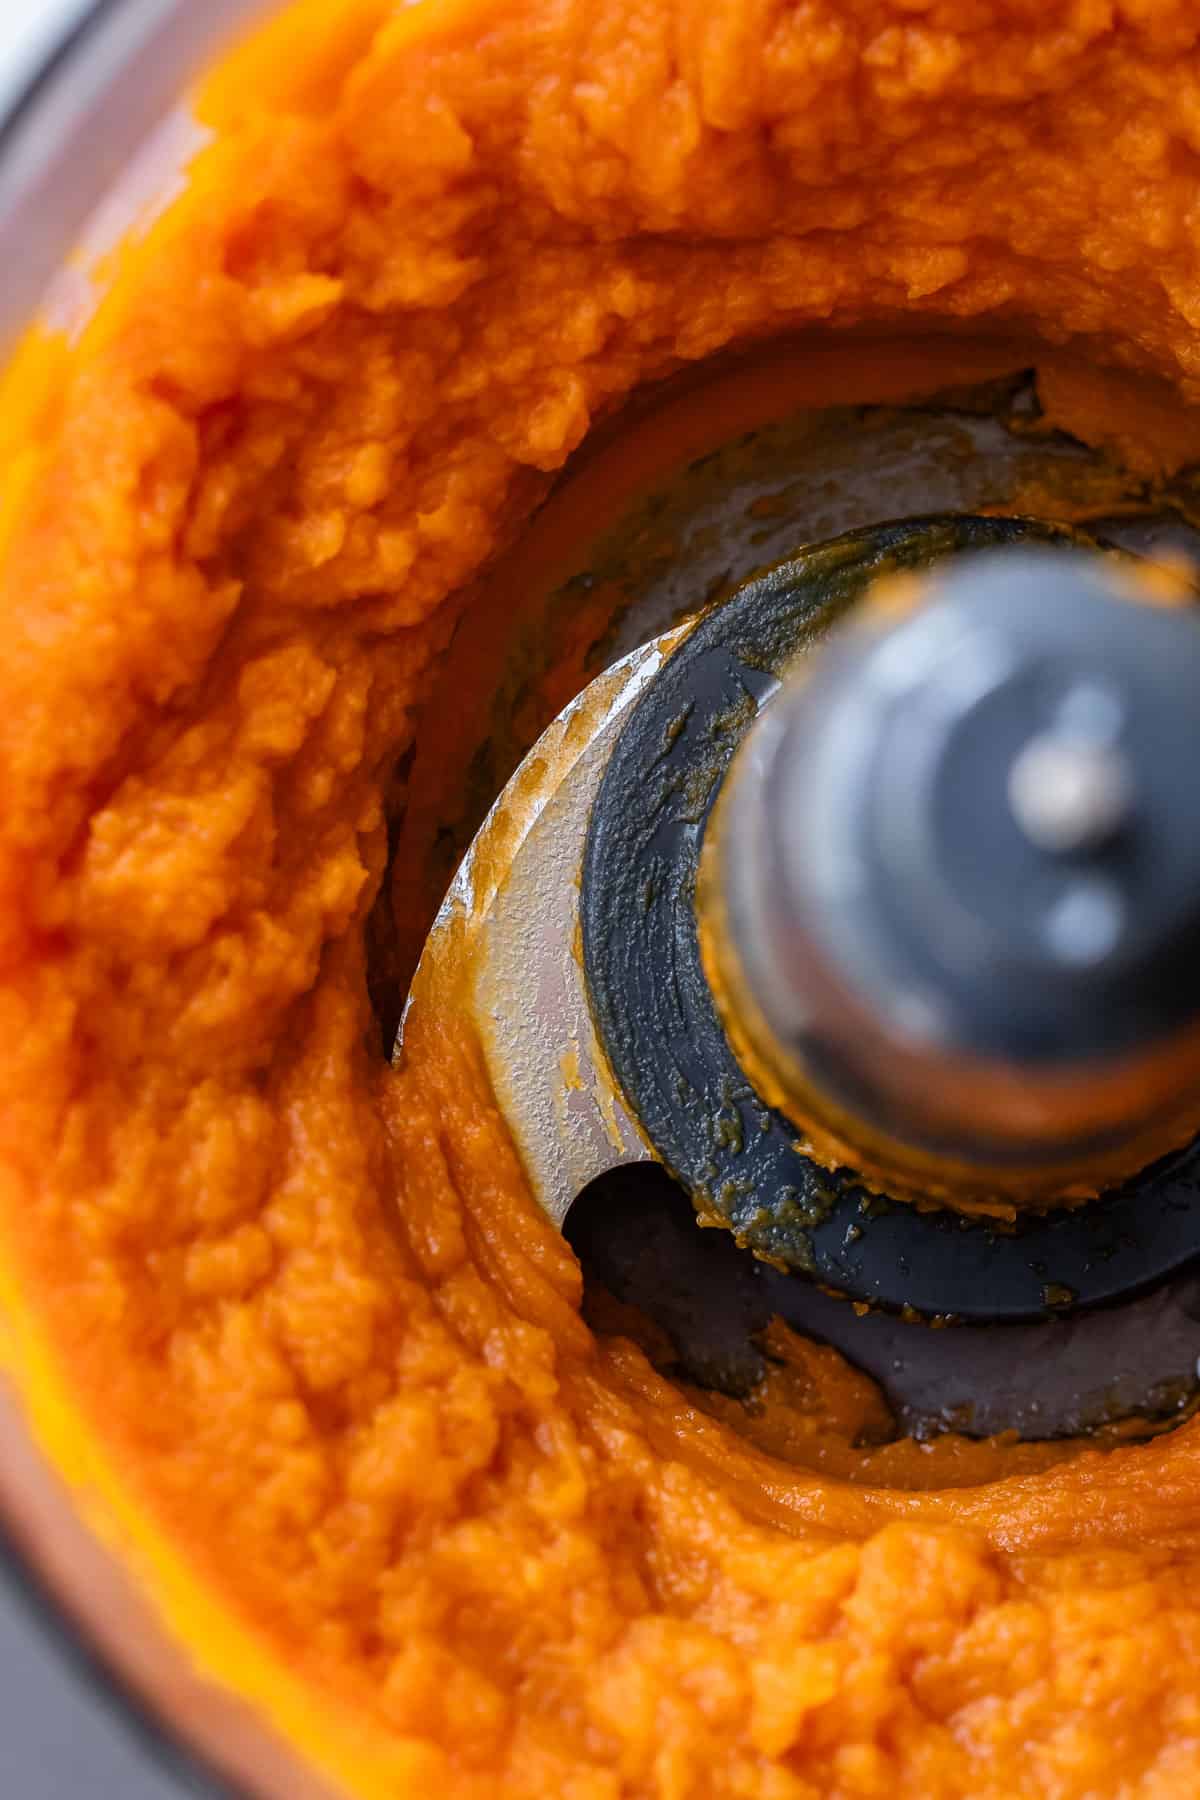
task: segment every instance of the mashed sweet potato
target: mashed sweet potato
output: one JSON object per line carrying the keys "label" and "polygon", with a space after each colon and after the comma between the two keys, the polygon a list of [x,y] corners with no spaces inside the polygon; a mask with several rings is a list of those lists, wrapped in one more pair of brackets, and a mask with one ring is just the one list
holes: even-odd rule
{"label": "mashed sweet potato", "polygon": [[119,258],[96,318],[78,341],[29,344],[5,388],[0,703],[0,1257],[9,1362],[44,1441],[153,1585],[195,1656],[263,1708],[331,1779],[358,1795],[789,1800],[818,1796],[1192,1795],[1200,1786],[1200,1428],[968,1487],[920,1492],[800,1472],[695,1410],[625,1339],[597,1340],[582,1322],[576,1261],[533,1204],[452,996],[412,1015],[405,1067],[386,1066],[366,998],[363,925],[386,862],[386,801],[450,617],[597,417],[641,384],[733,344],[819,325],[1017,330],[1166,385],[1176,410],[1080,400],[1096,435],[1152,467],[1192,452],[1184,407],[1200,397],[1200,19],[1189,0],[434,0],[305,0],[234,57],[203,101],[217,132],[170,211]]}

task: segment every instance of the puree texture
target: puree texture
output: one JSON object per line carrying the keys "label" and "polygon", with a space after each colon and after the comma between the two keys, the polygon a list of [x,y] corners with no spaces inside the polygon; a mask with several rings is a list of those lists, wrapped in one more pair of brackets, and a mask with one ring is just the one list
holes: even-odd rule
{"label": "puree texture", "polygon": [[532,1203],[451,986],[429,991],[411,1015],[404,1068],[388,1069],[367,1000],[363,927],[383,874],[397,769],[451,622],[594,419],[641,384],[725,348],[811,326],[1018,330],[1150,379],[1179,406],[1114,405],[1076,379],[1073,404],[1095,436],[1151,469],[1195,453],[1184,404],[1200,399],[1200,15],[1187,0],[428,0],[414,7],[304,0],[233,55],[203,96],[216,135],[168,212],[116,258],[98,315],[78,341],[31,340],[10,371],[0,415],[6,473],[0,565],[0,1266],[8,1359],[42,1437],[148,1579],[197,1660],[248,1695],[332,1779],[358,1795],[803,1800],[818,1796],[1186,1796],[1200,1791],[1200,1436],[1194,1423],[1158,1440],[932,1491],[799,1469],[738,1436],[663,1380],[631,1342],[584,1325],[576,1260]]}

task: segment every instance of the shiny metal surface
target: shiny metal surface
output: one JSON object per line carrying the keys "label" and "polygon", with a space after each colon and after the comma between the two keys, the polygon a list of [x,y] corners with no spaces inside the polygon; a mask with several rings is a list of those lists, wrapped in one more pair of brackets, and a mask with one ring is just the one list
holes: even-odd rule
{"label": "shiny metal surface", "polygon": [[[458,957],[460,928],[469,931],[468,1003],[486,1055],[489,1074],[539,1203],[560,1228],[576,1195],[598,1175],[623,1164],[647,1160],[650,1155],[611,1075],[593,1027],[579,951],[579,880],[588,819],[609,754],[630,709],[662,666],[679,633],[668,633],[626,656],[588,687],[551,725],[493,807],[458,872],[434,924],[412,988],[416,996],[442,956]],[[403,1054],[403,1020],[395,1054]]]}
{"label": "shiny metal surface", "polygon": [[1128,590],[1134,565],[1098,552],[1093,542],[1053,539],[943,561],[927,577],[924,605],[866,606],[771,701],[735,759],[715,815],[706,913],[728,1035],[751,1046],[741,1063],[819,1148],[818,1160],[849,1162],[888,1194],[949,1194],[973,1205],[1052,1203],[1109,1188],[1192,1139],[1200,1112],[1200,827],[1190,787],[1200,744],[1194,697],[1200,681],[1200,617],[1194,597],[1173,607],[1136,602]]}

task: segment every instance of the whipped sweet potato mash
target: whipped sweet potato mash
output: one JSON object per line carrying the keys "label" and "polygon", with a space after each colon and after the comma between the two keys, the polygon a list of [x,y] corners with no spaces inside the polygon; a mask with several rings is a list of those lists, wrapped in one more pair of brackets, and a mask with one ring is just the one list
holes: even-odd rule
{"label": "whipped sweet potato mash", "polygon": [[584,1324],[578,1263],[533,1202],[450,985],[412,1012],[403,1067],[389,1066],[368,1001],[363,928],[384,876],[397,775],[452,622],[486,618],[489,570],[591,427],[642,386],[721,351],[807,332],[806,367],[831,400],[903,393],[906,360],[836,347],[843,332],[938,334],[950,367],[1007,367],[1000,339],[1044,347],[1046,404],[1138,469],[1172,468],[1196,455],[1200,364],[1200,13],[1176,0],[302,0],[228,57],[199,100],[213,135],[169,209],[116,257],[93,320],[76,340],[35,333],[9,370],[0,417],[0,1283],[8,1367],[43,1442],[203,1667],[259,1707],[317,1768],[352,1795],[783,1800],[836,1796],[1187,1796],[1200,1790],[1200,1424],[1145,1443],[1043,1456],[985,1446],[930,1487],[913,1443],[808,1468],[769,1433],[746,1436],[675,1388],[627,1337]]}

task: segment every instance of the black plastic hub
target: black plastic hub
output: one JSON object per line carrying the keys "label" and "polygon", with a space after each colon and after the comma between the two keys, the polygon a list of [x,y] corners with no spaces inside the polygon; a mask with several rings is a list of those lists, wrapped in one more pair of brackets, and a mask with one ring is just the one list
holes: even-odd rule
{"label": "black plastic hub", "polygon": [[700,963],[694,900],[698,858],[712,802],[734,752],[789,660],[811,643],[886,570],[927,568],[943,558],[988,548],[1079,543],[1072,534],[1036,521],[961,518],[910,521],[834,540],[750,583],[702,619],[639,702],[614,751],[593,812],[584,862],[581,911],[584,963],[596,1021],[615,1075],[657,1155],[688,1191],[699,1213],[727,1225],[741,1244],[852,1298],[925,1315],[983,1321],[1029,1320],[1127,1298],[1181,1270],[1200,1249],[1200,1156],[1194,1146],[1096,1202],[1024,1218],[1013,1228],[870,1197],[849,1170],[831,1174],[797,1151],[794,1127],[753,1092],[722,1031]]}

